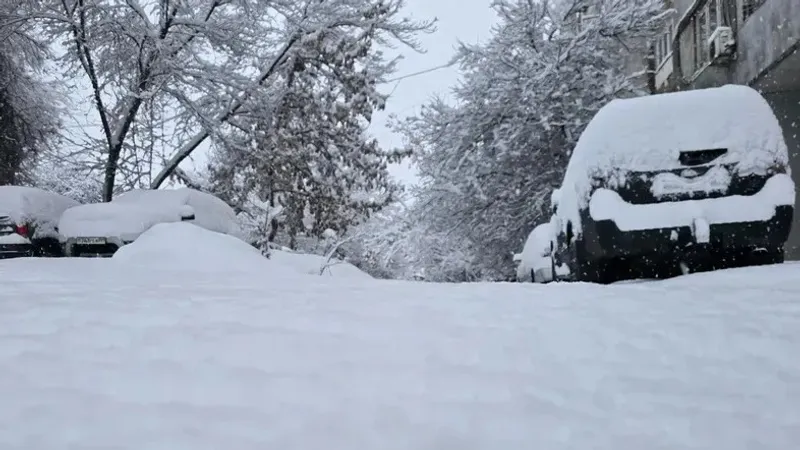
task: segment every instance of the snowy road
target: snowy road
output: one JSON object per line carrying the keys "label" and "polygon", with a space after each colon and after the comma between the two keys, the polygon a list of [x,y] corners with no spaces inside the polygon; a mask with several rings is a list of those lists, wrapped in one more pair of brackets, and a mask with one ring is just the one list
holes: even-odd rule
{"label": "snowy road", "polygon": [[437,285],[216,271],[150,270],[113,260],[0,260],[0,449],[123,449],[460,449],[791,449],[800,445],[800,264],[691,276],[669,281],[611,286],[483,284]]}

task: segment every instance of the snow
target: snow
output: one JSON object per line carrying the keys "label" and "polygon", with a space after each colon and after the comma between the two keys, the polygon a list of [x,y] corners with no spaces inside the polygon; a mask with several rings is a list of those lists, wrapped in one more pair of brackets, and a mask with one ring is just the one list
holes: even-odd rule
{"label": "snow", "polygon": [[[728,152],[714,160],[715,164],[736,163],[738,174],[763,173],[777,164],[788,167],[788,153],[781,128],[770,106],[758,92],[748,86],[729,85],[721,87],[614,100],[602,108],[594,117],[581,135],[570,160],[559,195],[560,207],[558,212],[570,220],[578,233],[581,229],[578,211],[587,205],[592,188],[592,178],[598,174],[621,180],[630,171],[672,170],[680,168],[679,153],[685,151],[725,148]],[[718,189],[721,181],[718,173],[712,173],[704,182],[712,189]],[[667,179],[661,179],[655,193],[669,193]]]}
{"label": "snow", "polygon": [[0,235],[0,245],[12,245],[27,244],[31,244],[31,241],[25,237],[15,233],[12,233],[7,235]]}
{"label": "snow", "polygon": [[199,450],[212,449],[417,449],[424,448],[493,449],[792,449],[800,439],[800,359],[794,357],[800,346],[800,265],[791,264],[688,276],[667,281],[605,286],[585,284],[445,284],[392,282],[344,283],[328,277],[307,277],[303,284],[280,273],[219,273],[217,265],[152,269],[131,264],[126,272],[113,260],[26,259],[0,261],[4,298],[0,305],[0,446],[4,449],[87,448]]}
{"label": "snow", "polygon": [[[709,194],[717,192],[723,192],[727,191],[732,178],[730,174],[724,167],[716,166],[708,170],[705,174],[691,178],[687,178],[684,176],[679,176],[671,172],[661,173],[655,176],[652,181],[651,193],[658,198],[675,194],[679,194],[688,192]],[[688,172],[694,172],[693,170],[687,169]]]}
{"label": "snow", "polygon": [[548,278],[552,277],[551,271],[552,267],[551,260],[549,256],[551,247],[552,228],[549,222],[536,226],[530,233],[523,247],[517,269],[517,280],[529,280],[531,276],[531,269],[535,272],[544,270],[548,273],[542,274]]}
{"label": "snow", "polygon": [[211,231],[187,222],[157,223],[143,233],[132,243],[120,248],[111,258],[117,262],[155,268],[181,267],[185,269],[203,269],[214,268],[215,272],[244,272],[263,273],[275,268],[269,266],[269,261],[255,248],[235,237]]}
{"label": "snow", "polygon": [[64,238],[77,237],[118,237],[125,241],[132,241],[155,224],[180,221],[186,205],[193,207],[196,218],[192,222],[210,230],[239,237],[242,233],[238,226],[235,212],[221,200],[209,194],[188,188],[158,190],[133,190],[116,197],[112,202],[106,203],[83,205],[65,211],[59,224],[59,229]]}
{"label": "snow", "polygon": [[329,262],[324,256],[296,253],[290,251],[272,250],[270,253],[270,259],[282,267],[291,267],[295,272],[311,275],[361,280],[373,279],[373,277],[347,262],[332,257]]}
{"label": "snow", "polygon": [[55,229],[61,214],[67,209],[80,204],[76,201],[64,196],[37,188],[22,186],[0,186],[0,216],[8,216],[17,224],[31,224],[35,226],[35,237],[53,237],[57,236]]}
{"label": "snow", "polygon": [[695,218],[692,224],[691,230],[696,243],[706,244],[710,242],[710,225],[705,219],[699,218]]}
{"label": "snow", "polygon": [[[286,279],[296,278],[301,284],[310,274],[319,277],[325,258],[316,255],[298,254],[276,250],[272,251],[269,259],[263,256],[259,250],[239,239],[225,234],[211,231],[188,222],[157,223],[132,243],[122,247],[111,258],[117,263],[145,267],[162,270],[177,267],[187,270],[212,270],[216,273],[249,273],[256,277],[261,277],[267,274],[279,274]],[[370,276],[352,265],[333,259],[322,274],[326,277],[357,279],[370,279]]]}
{"label": "snow", "polygon": [[783,205],[795,205],[795,186],[790,176],[785,174],[778,174],[768,179],[761,191],[751,196],[732,196],[709,199],[634,205],[626,202],[614,191],[607,189],[598,189],[592,196],[589,206],[590,215],[594,221],[613,220],[621,231],[643,230],[673,227],[692,226],[695,219],[703,219],[711,225],[715,224],[760,221],[770,220],[775,215],[775,207]]}

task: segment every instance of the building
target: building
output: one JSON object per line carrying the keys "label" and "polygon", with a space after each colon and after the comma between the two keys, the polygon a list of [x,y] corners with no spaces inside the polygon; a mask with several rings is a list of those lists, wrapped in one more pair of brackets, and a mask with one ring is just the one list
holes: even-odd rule
{"label": "building", "polygon": [[[771,105],[782,126],[790,153],[790,162],[795,180],[800,186],[800,0],[667,0],[677,13],[662,35],[654,44],[653,52],[655,56],[651,85],[656,92],[713,87],[728,84],[745,84],[759,90]],[[786,259],[800,260],[800,211],[796,211],[792,234],[786,247]]]}

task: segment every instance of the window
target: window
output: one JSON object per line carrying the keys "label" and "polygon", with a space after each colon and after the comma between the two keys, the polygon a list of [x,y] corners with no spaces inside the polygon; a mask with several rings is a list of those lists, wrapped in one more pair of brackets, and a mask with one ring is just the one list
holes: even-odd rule
{"label": "window", "polygon": [[670,23],[667,29],[657,39],[655,45],[656,66],[659,67],[672,55],[672,44],[674,28],[674,23]]}
{"label": "window", "polygon": [[718,27],[721,25],[720,8],[718,7],[717,0],[711,0],[708,5],[708,18],[710,27],[709,27],[711,34]]}
{"label": "window", "polygon": [[698,51],[699,58],[698,63],[699,61],[698,67],[701,67],[710,60],[709,49],[707,44],[710,33],[709,32],[709,20],[708,7],[706,6],[700,10],[697,20],[697,32],[699,48]]}
{"label": "window", "polygon": [[753,15],[758,8],[764,4],[766,0],[742,0],[742,18],[743,22]]}

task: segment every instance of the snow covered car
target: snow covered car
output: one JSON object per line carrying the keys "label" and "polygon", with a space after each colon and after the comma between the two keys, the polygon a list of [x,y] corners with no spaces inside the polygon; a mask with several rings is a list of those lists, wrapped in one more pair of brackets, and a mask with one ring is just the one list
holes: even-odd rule
{"label": "snow covered car", "polygon": [[784,245],[790,233],[795,199],[795,185],[790,175],[787,148],[781,128],[771,108],[760,94],[748,86],[728,86],[612,101],[601,109],[590,122],[576,145],[557,196],[555,261],[570,267],[570,279],[604,283],[634,277],[642,270],[653,271],[648,276],[669,276],[690,270],[701,270],[782,262]]}
{"label": "snow covered car", "polygon": [[114,198],[111,202],[82,205],[66,210],[59,221],[59,229],[66,255],[71,256],[111,256],[121,247],[134,241],[144,232],[157,224],[184,221],[188,221],[203,228],[220,233],[241,237],[241,233],[234,210],[220,199],[210,194],[187,188],[158,190],[132,190]]}
{"label": "snow covered car", "polygon": [[514,260],[518,262],[517,269],[517,281],[524,282],[528,282],[545,283],[553,280],[552,261],[551,255],[552,245],[552,229],[550,223],[546,223],[536,226],[530,233],[524,245],[521,253],[514,255]]}
{"label": "snow covered car", "polygon": [[0,186],[0,258],[27,256],[60,256],[61,250],[57,228],[58,220],[66,209],[79,205],[77,201],[59,194],[32,187],[16,186]]}

